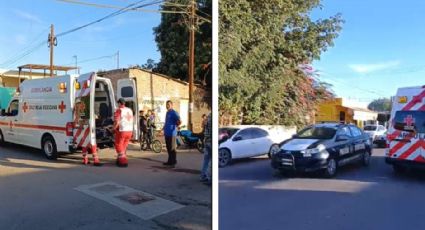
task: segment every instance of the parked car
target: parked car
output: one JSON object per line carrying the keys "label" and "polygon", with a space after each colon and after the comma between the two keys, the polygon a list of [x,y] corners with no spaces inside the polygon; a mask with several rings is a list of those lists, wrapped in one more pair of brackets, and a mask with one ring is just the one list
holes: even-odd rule
{"label": "parked car", "polygon": [[373,141],[373,143],[377,145],[380,148],[386,148],[387,146],[387,132],[384,133],[380,135],[377,135]]}
{"label": "parked car", "polygon": [[376,144],[380,147],[385,146],[386,144],[385,138],[383,141],[383,136],[385,136],[387,129],[382,125],[365,125],[363,129],[366,134],[368,134],[374,144]]}
{"label": "parked car", "polygon": [[290,139],[283,142],[280,145],[281,150],[271,156],[272,159],[271,164],[273,168],[278,170],[283,173],[290,171],[301,172],[312,172],[319,171],[323,172],[326,177],[334,177],[340,167],[349,163],[360,162],[365,166],[369,165],[370,159],[372,152],[372,144],[368,135],[364,133],[361,129],[354,125],[341,124],[337,123],[327,123],[325,124],[319,124],[308,126],[299,132]]}
{"label": "parked car", "polygon": [[275,135],[264,129],[259,127],[226,127],[219,129],[219,166],[224,167],[230,164],[233,159],[244,158],[259,156],[267,154],[270,156],[276,152],[280,151],[279,144],[282,140],[278,135]]}

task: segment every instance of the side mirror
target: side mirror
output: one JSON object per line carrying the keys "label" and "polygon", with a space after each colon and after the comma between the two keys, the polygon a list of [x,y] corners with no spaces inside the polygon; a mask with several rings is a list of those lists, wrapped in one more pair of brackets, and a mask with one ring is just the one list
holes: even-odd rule
{"label": "side mirror", "polygon": [[1,111],[0,115],[2,116],[6,116],[6,114],[5,109],[1,109]]}
{"label": "side mirror", "polygon": [[299,136],[297,134],[293,134],[292,137],[293,138],[297,138]]}
{"label": "side mirror", "polygon": [[240,136],[236,136],[231,140],[235,141],[239,141],[242,140],[242,137]]}
{"label": "side mirror", "polygon": [[350,139],[348,137],[344,135],[341,135],[336,137],[336,142],[346,141]]}

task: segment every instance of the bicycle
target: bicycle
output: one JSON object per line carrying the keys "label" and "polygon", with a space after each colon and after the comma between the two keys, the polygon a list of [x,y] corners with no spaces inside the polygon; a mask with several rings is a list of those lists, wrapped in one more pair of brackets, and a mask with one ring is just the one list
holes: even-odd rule
{"label": "bicycle", "polygon": [[141,134],[140,136],[144,137],[142,138],[138,138],[143,140],[140,141],[140,144],[141,150],[151,150],[156,153],[160,153],[162,150],[162,145],[161,141],[155,138],[156,139],[152,139],[149,135],[145,135]]}

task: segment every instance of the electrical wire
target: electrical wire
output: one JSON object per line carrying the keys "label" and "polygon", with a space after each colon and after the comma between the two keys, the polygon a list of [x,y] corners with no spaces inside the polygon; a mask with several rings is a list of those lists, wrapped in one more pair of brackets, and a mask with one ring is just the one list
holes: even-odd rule
{"label": "electrical wire", "polygon": [[45,42],[44,41],[40,43],[36,46],[24,53],[15,59],[10,61],[10,62],[7,63],[9,64],[5,64],[5,67],[8,68],[10,67],[15,63],[21,60],[27,56],[38,50],[40,48],[45,45]]}
{"label": "electrical wire", "polygon": [[29,51],[27,50],[31,50],[35,47],[37,47],[42,43],[44,44],[45,41],[41,41],[35,45],[33,47],[33,44],[37,41],[47,32],[49,28],[47,28],[34,37],[34,39],[26,46],[12,55],[6,60],[0,64],[1,66],[10,65],[10,63],[14,62],[14,60],[26,53]]}
{"label": "electrical wire", "polygon": [[129,10],[133,9],[137,9],[152,5],[158,4],[164,1],[162,0],[156,1],[149,3],[144,4],[139,6],[135,6],[141,3],[146,0],[142,0],[131,4],[119,10],[105,16],[101,18],[86,24],[69,30],[58,34],[57,33],[56,37],[60,37],[85,28],[94,24],[101,22],[105,20],[119,15],[129,11]]}
{"label": "electrical wire", "polygon": [[[56,0],[56,1],[74,4],[84,5],[94,7],[103,8],[122,9],[124,8],[122,7],[113,5],[109,5],[92,3],[84,2],[73,0]],[[139,9],[130,9],[133,11],[139,11],[151,13],[186,13],[183,11],[171,11],[157,10]]]}
{"label": "electrical wire", "polygon": [[[83,63],[85,63],[99,60],[109,58],[115,57],[117,56],[116,52],[115,54],[102,56],[88,59],[83,60],[78,62],[78,64]],[[71,65],[76,63],[74,62],[72,62],[65,65]]]}

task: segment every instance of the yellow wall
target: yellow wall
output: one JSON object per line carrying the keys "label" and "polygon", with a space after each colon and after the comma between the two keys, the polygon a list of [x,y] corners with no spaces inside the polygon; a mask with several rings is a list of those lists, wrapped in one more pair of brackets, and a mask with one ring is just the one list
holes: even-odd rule
{"label": "yellow wall", "polygon": [[316,116],[316,122],[327,122],[331,121],[336,122],[340,122],[340,112],[345,112],[345,118],[344,122],[358,124],[356,125],[360,126],[362,122],[360,121],[355,121],[353,118],[353,113],[352,109],[345,107],[342,106],[342,98],[336,98],[336,99],[319,104]]}

